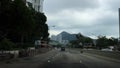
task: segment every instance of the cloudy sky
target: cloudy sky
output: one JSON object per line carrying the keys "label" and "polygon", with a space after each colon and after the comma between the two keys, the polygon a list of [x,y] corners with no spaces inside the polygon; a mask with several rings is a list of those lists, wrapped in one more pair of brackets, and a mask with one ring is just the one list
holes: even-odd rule
{"label": "cloudy sky", "polygon": [[120,0],[44,0],[44,10],[43,8],[45,15],[46,13],[47,18],[47,22],[49,26],[49,30],[50,34],[51,35],[55,34],[54,35],[58,34],[63,31],[66,31],[70,33],[81,33],[86,36],[89,36],[94,38],[99,35],[103,35],[108,37],[112,36],[113,37],[118,37],[119,33],[118,28],[119,28],[118,23],[119,25],[118,14],[118,9],[120,6]]}

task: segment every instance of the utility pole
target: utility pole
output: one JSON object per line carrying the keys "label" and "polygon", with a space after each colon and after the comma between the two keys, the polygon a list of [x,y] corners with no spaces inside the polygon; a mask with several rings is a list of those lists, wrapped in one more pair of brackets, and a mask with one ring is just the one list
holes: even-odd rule
{"label": "utility pole", "polygon": [[118,43],[120,43],[120,7],[119,10],[119,34]]}
{"label": "utility pole", "polygon": [[119,17],[119,36],[118,41],[117,50],[120,50],[120,7],[118,10],[119,15],[118,13]]}

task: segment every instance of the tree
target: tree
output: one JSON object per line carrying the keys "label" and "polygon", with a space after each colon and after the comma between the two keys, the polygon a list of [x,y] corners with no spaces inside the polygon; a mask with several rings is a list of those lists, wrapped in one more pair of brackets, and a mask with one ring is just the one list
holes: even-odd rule
{"label": "tree", "polygon": [[7,38],[11,40],[11,41],[15,43],[20,43],[21,41],[22,45],[24,42],[25,44],[33,41],[33,38],[37,37],[38,39],[38,37],[43,39],[44,40],[48,40],[49,33],[48,32],[48,25],[46,24],[47,18],[44,13],[36,12],[32,7],[31,3],[28,3],[29,7],[27,7],[25,3],[24,4],[23,0],[13,0],[15,1],[9,0],[0,0],[0,16],[1,20],[0,27],[0,41],[1,41],[5,38]]}
{"label": "tree", "polygon": [[14,35],[17,35],[21,37],[21,41],[22,43],[26,41],[27,39],[31,34],[32,33],[35,26],[35,23],[33,19],[31,11],[29,10],[25,3],[21,0],[15,0],[13,3],[13,9],[14,7],[13,12],[13,19],[14,17],[13,21],[12,25],[13,23],[12,28],[13,32],[17,34]]}
{"label": "tree", "polygon": [[80,41],[78,42],[83,44],[88,43],[93,43],[93,40],[89,37],[83,36],[83,35],[79,33],[77,36],[76,34],[77,40]]}
{"label": "tree", "polygon": [[43,40],[46,40],[47,42],[49,34],[48,31],[48,26],[49,25],[45,24],[43,26],[44,31],[43,29]]}
{"label": "tree", "polygon": [[113,37],[112,37],[108,39],[108,43],[110,44],[107,45],[112,46],[113,46],[118,44],[118,39]]}
{"label": "tree", "polygon": [[12,12],[11,14],[12,10],[11,12],[12,6],[11,5],[12,1],[10,0],[0,0],[0,16],[1,20],[0,27],[0,40],[1,40],[7,36],[10,31],[10,27],[12,24],[11,25],[12,19],[11,21],[12,17]]}
{"label": "tree", "polygon": [[76,40],[72,40],[74,41],[70,41],[70,43],[69,47],[76,48],[82,47],[78,44],[80,43]]}
{"label": "tree", "polygon": [[47,18],[44,14],[45,13],[35,12],[35,14],[34,18],[36,23],[36,27],[34,31],[35,33],[35,37],[36,37],[42,40],[47,40],[49,35],[48,30],[48,25],[46,24]]}
{"label": "tree", "polygon": [[11,50],[15,48],[16,48],[15,44],[8,39],[6,38],[4,38],[0,43],[0,50]]}
{"label": "tree", "polygon": [[112,37],[110,38],[106,38],[106,36],[98,36],[97,42],[97,46],[99,49],[103,48],[107,48],[108,46],[112,46],[117,45],[118,41],[117,43],[118,40]]}
{"label": "tree", "polygon": [[104,48],[108,46],[107,44],[108,44],[107,40],[109,40],[105,37],[107,36],[98,36],[97,43],[97,47],[99,47],[99,49]]}
{"label": "tree", "polygon": [[83,46],[87,43],[92,43],[93,45],[93,40],[90,38],[85,36],[80,33],[76,35],[77,40],[73,40],[69,42],[72,44],[71,47],[82,48],[83,48]]}

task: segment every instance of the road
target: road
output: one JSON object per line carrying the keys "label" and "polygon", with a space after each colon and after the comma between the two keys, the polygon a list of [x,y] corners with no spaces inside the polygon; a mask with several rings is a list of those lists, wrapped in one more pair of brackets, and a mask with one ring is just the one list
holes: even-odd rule
{"label": "road", "polygon": [[120,68],[120,62],[119,62],[120,60],[117,60],[117,61],[113,59],[111,61],[111,58],[108,59],[108,58],[100,56],[87,53],[80,53],[80,51],[71,49],[66,49],[66,51],[61,51],[57,49],[54,49],[44,54],[38,55],[34,57],[25,58],[23,59],[18,59],[20,60],[7,64],[3,64],[5,63],[0,64],[0,68]]}

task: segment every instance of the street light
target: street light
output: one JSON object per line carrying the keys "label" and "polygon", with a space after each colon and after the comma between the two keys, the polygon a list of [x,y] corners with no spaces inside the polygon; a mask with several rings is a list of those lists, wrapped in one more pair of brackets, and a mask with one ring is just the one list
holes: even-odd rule
{"label": "street light", "polygon": [[119,10],[119,34],[118,43],[120,43],[120,7]]}
{"label": "street light", "polygon": [[96,37],[96,38],[93,39],[93,43],[95,46],[96,48],[97,46],[97,37],[96,35],[92,33],[93,36]]}

